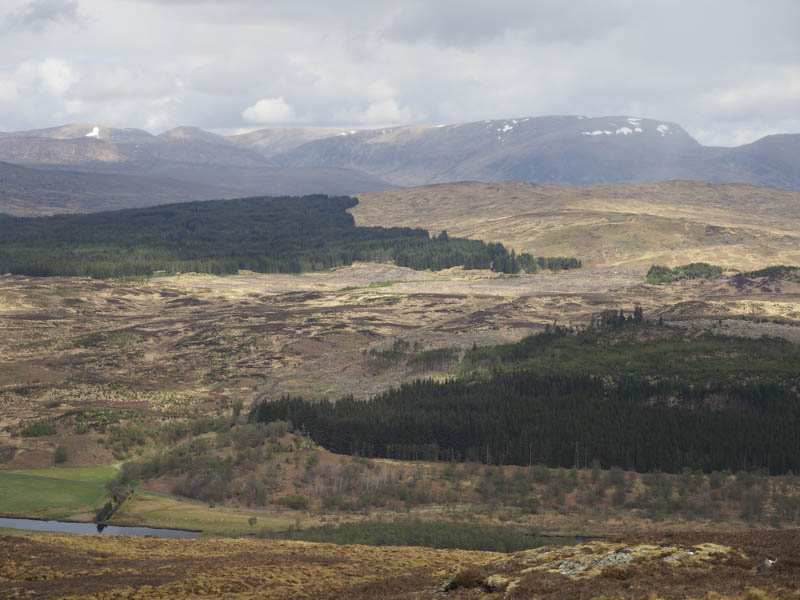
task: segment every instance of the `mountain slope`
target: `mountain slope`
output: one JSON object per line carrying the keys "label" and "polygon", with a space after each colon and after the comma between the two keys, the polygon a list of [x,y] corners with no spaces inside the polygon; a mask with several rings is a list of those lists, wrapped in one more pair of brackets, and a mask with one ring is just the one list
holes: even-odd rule
{"label": "mountain slope", "polygon": [[334,194],[367,193],[398,187],[462,181],[516,181],[570,185],[645,183],[678,179],[724,183],[740,183],[800,190],[800,134],[772,135],[738,148],[703,147],[676,123],[629,116],[591,117],[573,116],[547,116],[432,126],[405,126],[368,130],[340,130],[308,127],[270,128],[232,136],[217,135],[194,127],[178,127],[157,135],[134,129],[115,129],[92,124],[68,125],[43,130],[0,134],[0,160],[29,166],[144,175],[233,188],[241,195],[264,194],[274,195],[320,193]]}
{"label": "mountain slope", "polygon": [[590,185],[608,183],[639,183],[677,179],[750,184],[800,190],[800,135],[771,136],[739,148],[715,148],[701,146],[677,124],[667,122],[624,116],[594,118],[571,116],[556,116],[478,122],[434,127],[403,127],[369,131],[312,141],[274,157],[277,163],[311,166],[342,166],[365,171],[395,184],[408,186],[469,180],[488,181],[514,180],[565,185]]}
{"label": "mountain slope", "polygon": [[313,193],[346,194],[368,192],[389,189],[393,186],[365,173],[336,166],[301,167],[276,165],[260,152],[228,138],[191,127],[179,127],[156,136],[140,130],[112,129],[95,125],[69,125],[45,130],[0,134],[0,160],[25,166],[111,174],[133,175],[176,180],[176,184],[187,184],[185,201],[208,198],[208,194],[197,194],[197,185],[233,191],[231,195],[301,195]]}
{"label": "mountain slope", "polygon": [[667,179],[702,147],[676,124],[625,117],[594,119],[566,116],[559,116],[470,123],[433,127],[404,127],[370,131],[313,141],[275,157],[279,164],[299,164],[307,166],[341,166],[360,169],[399,185],[413,185],[469,180],[491,181],[514,180],[567,184],[610,183]]}
{"label": "mountain slope", "polygon": [[271,128],[258,130],[243,134],[231,136],[227,139],[235,145],[256,150],[268,158],[281,153],[289,151],[305,143],[321,139],[351,134],[345,130],[336,130],[312,127],[292,127],[290,128]]}
{"label": "mountain slope", "polygon": [[59,170],[32,169],[0,161],[0,212],[17,216],[35,216],[141,207],[197,199],[210,199],[234,196],[235,192],[229,189],[185,182],[129,175],[89,173]]}

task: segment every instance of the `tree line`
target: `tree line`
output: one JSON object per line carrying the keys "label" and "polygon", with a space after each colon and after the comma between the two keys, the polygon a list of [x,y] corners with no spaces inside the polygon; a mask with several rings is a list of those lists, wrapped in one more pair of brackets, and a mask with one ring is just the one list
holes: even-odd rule
{"label": "tree line", "polygon": [[197,272],[222,275],[247,270],[263,273],[297,273],[346,266],[358,261],[389,262],[419,270],[426,269],[438,270],[459,266],[505,273],[535,272],[539,268],[560,269],[580,267],[580,260],[567,257],[536,257],[507,250],[502,244],[449,237],[445,232],[433,237],[426,230],[400,227],[358,227],[347,210],[358,203],[356,198],[317,195],[301,197],[262,197],[185,203],[90,214],[27,218],[0,215],[0,272],[33,276],[88,276],[96,278],[147,276],[159,273]]}
{"label": "tree line", "polygon": [[[675,368],[667,364],[657,342],[644,351],[645,361],[635,364],[633,351],[597,343],[597,332],[568,333],[553,331],[514,344],[467,352],[462,378],[441,382],[420,379],[365,401],[346,396],[337,400],[290,397],[255,404],[249,417],[253,422],[288,420],[308,432],[315,441],[334,452],[384,458],[473,461],[495,464],[546,464],[552,467],[581,467],[595,460],[605,467],[616,466],[643,471],[680,472],[683,468],[710,470],[763,468],[778,474],[800,468],[800,403],[797,392],[796,351],[771,340],[736,340],[736,346],[747,348],[741,361],[751,364],[734,379],[728,374],[738,363],[726,338],[682,342],[682,361],[689,366]],[[783,364],[769,364],[779,346],[785,351]],[[580,368],[591,356],[600,356],[595,368]],[[616,367],[624,354],[630,360],[628,369]],[[660,355],[654,367],[649,361]]]}
{"label": "tree line", "polygon": [[697,262],[671,268],[663,265],[652,265],[649,269],[646,275],[646,279],[647,283],[656,284],[663,284],[685,279],[708,278],[718,277],[724,272],[722,267],[703,262]]}

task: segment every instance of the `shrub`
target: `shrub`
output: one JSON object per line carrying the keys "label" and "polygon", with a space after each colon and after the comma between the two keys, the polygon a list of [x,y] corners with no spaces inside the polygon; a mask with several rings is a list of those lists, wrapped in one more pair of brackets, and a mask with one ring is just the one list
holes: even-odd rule
{"label": "shrub", "polygon": [[721,275],[723,271],[722,267],[702,262],[697,263],[692,263],[671,268],[659,265],[652,265],[648,271],[646,278],[647,283],[656,284],[669,283],[683,279],[706,278],[715,277]]}
{"label": "shrub", "polygon": [[146,434],[137,426],[132,423],[129,423],[124,425],[114,426],[110,428],[110,434],[107,443],[112,447],[115,457],[120,458],[124,456],[135,446],[142,446],[146,444],[147,438]]}
{"label": "shrub", "polygon": [[28,437],[37,437],[54,435],[58,432],[53,424],[44,420],[40,420],[27,425],[22,431],[22,435]]}
{"label": "shrub", "polygon": [[10,462],[14,457],[16,453],[17,449],[15,446],[10,445],[0,444],[0,463]]}
{"label": "shrub", "polygon": [[483,550],[499,552],[513,552],[548,545],[559,545],[576,543],[574,539],[565,537],[545,538],[507,526],[494,526],[457,523],[450,521],[433,521],[413,519],[389,522],[364,520],[359,522],[343,523],[337,526],[325,526],[310,528],[305,530],[275,533],[257,532],[258,536],[269,535],[276,537],[318,542],[329,542],[339,544],[360,544],[380,546],[393,545],[423,546],[434,548],[456,548],[468,550]]}
{"label": "shrub", "polygon": [[307,458],[306,463],[306,470],[309,471],[316,467],[319,461],[319,455],[315,452],[310,454]]}
{"label": "shrub", "polygon": [[611,486],[618,487],[625,486],[625,473],[620,467],[616,466],[612,466],[608,473],[608,481]]}
{"label": "shrub", "polygon": [[624,486],[618,486],[615,490],[612,496],[611,501],[613,506],[618,507],[622,506],[625,502],[626,496],[626,491]]}
{"label": "shrub", "polygon": [[96,516],[96,522],[102,523],[108,519],[113,513],[113,504],[109,501],[102,508],[97,511]]}
{"label": "shrub", "polygon": [[548,484],[550,481],[550,473],[549,469],[544,465],[538,464],[533,467],[532,471],[531,476],[534,482],[540,484]]}
{"label": "shrub", "polygon": [[519,506],[523,513],[530,514],[538,514],[540,505],[539,499],[533,496],[528,496],[519,501]]}
{"label": "shrub", "polygon": [[222,501],[226,496],[228,491],[228,482],[216,473],[202,473],[194,475],[189,475],[182,481],[175,485],[173,490],[175,494],[191,498],[207,501],[210,503]]}
{"label": "shrub", "polygon": [[299,495],[292,496],[287,496],[276,501],[287,508],[294,510],[307,510],[309,501],[305,496]]}
{"label": "shrub", "polygon": [[122,465],[117,476],[117,480],[120,485],[132,487],[137,485],[142,475],[142,471],[141,466],[137,463],[129,462]]}
{"label": "shrub", "polygon": [[67,450],[61,444],[56,447],[54,459],[55,464],[62,464],[66,462],[68,458]]}

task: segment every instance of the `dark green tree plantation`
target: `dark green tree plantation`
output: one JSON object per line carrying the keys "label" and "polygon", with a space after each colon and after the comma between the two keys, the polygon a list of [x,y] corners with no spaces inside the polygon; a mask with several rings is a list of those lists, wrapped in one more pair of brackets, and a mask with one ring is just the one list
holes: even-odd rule
{"label": "dark green tree plantation", "polygon": [[580,267],[578,259],[536,258],[526,254],[515,257],[501,244],[449,237],[445,232],[431,238],[426,230],[408,228],[358,227],[347,210],[358,203],[354,198],[316,195],[302,197],[254,198],[186,203],[91,214],[28,218],[0,215],[0,272],[33,276],[86,276],[97,278],[144,276],[190,272],[229,274],[244,270],[266,273],[294,273],[334,268],[358,261],[389,262],[419,270],[427,269],[438,270],[459,266],[470,269],[490,269],[499,273],[534,272],[540,267],[555,269]]}

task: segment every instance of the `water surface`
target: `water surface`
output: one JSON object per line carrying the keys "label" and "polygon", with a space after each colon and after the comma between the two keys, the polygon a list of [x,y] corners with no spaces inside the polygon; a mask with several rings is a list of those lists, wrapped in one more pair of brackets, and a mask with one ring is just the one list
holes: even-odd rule
{"label": "water surface", "polygon": [[198,532],[175,529],[109,525],[105,526],[92,523],[81,523],[52,520],[42,520],[19,518],[10,518],[0,517],[0,528],[9,528],[33,531],[41,531],[83,534],[123,535],[134,536],[152,536],[164,538],[179,538],[192,539],[198,536]]}

